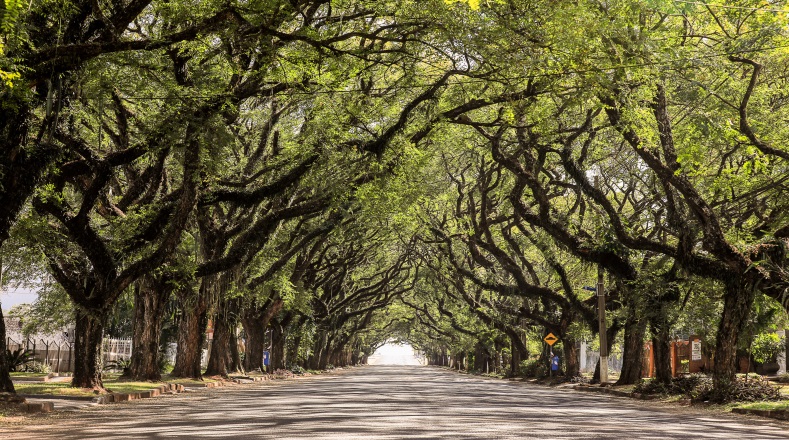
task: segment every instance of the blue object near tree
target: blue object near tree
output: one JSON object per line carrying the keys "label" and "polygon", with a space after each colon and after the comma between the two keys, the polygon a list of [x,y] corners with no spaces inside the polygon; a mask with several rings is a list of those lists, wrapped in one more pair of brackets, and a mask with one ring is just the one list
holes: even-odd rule
{"label": "blue object near tree", "polygon": [[269,351],[264,351],[263,354],[263,365],[265,366],[269,366]]}
{"label": "blue object near tree", "polygon": [[559,357],[555,355],[554,355],[551,362],[551,370],[554,371],[558,371],[559,367]]}

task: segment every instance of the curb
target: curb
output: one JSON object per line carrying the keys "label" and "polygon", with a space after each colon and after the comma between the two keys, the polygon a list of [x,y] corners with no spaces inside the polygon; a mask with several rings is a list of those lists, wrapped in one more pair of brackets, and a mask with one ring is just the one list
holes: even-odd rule
{"label": "curb", "polygon": [[23,411],[29,413],[45,413],[50,412],[54,410],[54,404],[51,402],[39,402],[37,403],[23,403],[19,404],[19,408]]}
{"label": "curb", "polygon": [[51,402],[42,402],[32,403],[28,402],[24,396],[7,393],[0,393],[0,404],[6,405],[9,407],[15,407],[23,412],[30,413],[37,413],[50,412],[54,410],[54,404]]}
{"label": "curb", "polygon": [[183,388],[212,388],[225,386],[225,381],[219,381],[217,382],[206,382],[194,384],[190,383],[186,384],[181,384],[177,383],[173,384]]}
{"label": "curb", "polygon": [[755,409],[737,408],[733,408],[731,412],[735,413],[752,415],[782,420],[789,420],[789,410],[763,410]]}
{"label": "curb", "polygon": [[271,378],[267,375],[263,376],[239,376],[231,377],[230,380],[231,381],[238,384],[261,382],[271,380]]}
{"label": "curb", "polygon": [[163,394],[176,394],[184,392],[184,386],[179,384],[172,383],[168,383],[146,391],[131,393],[112,393],[93,398],[92,402],[100,405],[105,404],[122,402],[147,398],[157,397]]}
{"label": "curb", "polygon": [[622,397],[632,398],[642,400],[657,400],[661,397],[658,395],[649,395],[633,392],[622,391],[611,388],[580,386],[575,385],[572,389],[578,391],[582,391],[596,393],[607,394]]}

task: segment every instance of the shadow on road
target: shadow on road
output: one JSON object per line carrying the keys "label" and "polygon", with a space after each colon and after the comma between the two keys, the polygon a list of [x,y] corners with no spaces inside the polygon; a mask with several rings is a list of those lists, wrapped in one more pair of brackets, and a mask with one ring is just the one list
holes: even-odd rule
{"label": "shadow on road", "polygon": [[337,375],[260,386],[210,391],[195,394],[106,406],[63,415],[63,420],[35,419],[41,425],[24,427],[23,433],[0,428],[0,438],[31,438],[86,439],[113,436],[128,438],[189,438],[364,439],[454,438],[471,439],[524,438],[607,438],[702,439],[789,438],[781,424],[757,423],[735,416],[714,416],[697,412],[680,413],[659,409],[650,404],[603,396],[588,395],[462,375],[430,367],[400,366],[367,366]]}

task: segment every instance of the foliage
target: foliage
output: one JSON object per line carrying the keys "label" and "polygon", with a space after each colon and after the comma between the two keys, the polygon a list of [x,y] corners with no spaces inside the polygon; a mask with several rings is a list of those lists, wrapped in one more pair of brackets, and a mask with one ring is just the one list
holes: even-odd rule
{"label": "foliage", "polygon": [[710,381],[709,377],[701,374],[687,374],[672,379],[669,384],[665,384],[653,379],[648,379],[640,381],[634,388],[634,392],[645,394],[658,394],[691,396],[702,384]]}
{"label": "foliage", "polygon": [[655,380],[643,380],[634,387],[634,392],[648,394],[682,395],[698,401],[707,401],[719,403],[732,402],[744,402],[768,400],[778,400],[782,399],[780,388],[771,384],[766,378],[756,375],[752,376],[748,375],[737,377],[728,388],[714,388],[711,377],[700,374],[692,374],[674,378],[668,386]]}
{"label": "foliage", "polygon": [[548,368],[544,361],[542,362],[538,359],[529,359],[521,362],[519,371],[521,376],[525,377],[536,378],[542,378],[548,376]]}
{"label": "foliage", "polygon": [[11,372],[23,371],[26,365],[34,360],[35,354],[33,351],[26,350],[23,346],[15,350],[6,349],[5,355],[8,362],[9,370]]}
{"label": "foliage", "polygon": [[759,363],[776,362],[777,357],[785,348],[785,339],[780,337],[775,333],[762,333],[755,337],[752,344],[752,352],[754,360]]}
{"label": "foliage", "polygon": [[103,368],[105,371],[122,372],[122,374],[127,374],[131,365],[131,359],[127,358],[120,358],[106,362]]}
{"label": "foliage", "polygon": [[[4,0],[0,9],[0,102],[0,124],[3,209],[21,201],[0,223],[14,226],[2,248],[3,275],[13,283],[44,281],[39,301],[11,314],[24,317],[25,333],[58,331],[89,318],[107,335],[131,335],[135,302],[130,288],[146,275],[164,276],[172,289],[189,289],[164,311],[163,342],[175,339],[176,325],[191,310],[216,322],[224,312],[234,323],[260,312],[280,326],[288,364],[312,369],[358,362],[390,338],[411,342],[435,362],[476,360],[468,369],[502,365],[530,376],[546,376],[548,367],[537,360],[517,361],[543,351],[546,330],[562,336],[558,347],[569,347],[597,332],[593,287],[600,269],[608,291],[609,325],[620,330],[637,315],[658,342],[693,333],[715,350],[717,384],[733,379],[737,340],[743,350],[755,335],[778,328],[788,309],[788,201],[784,198],[789,141],[786,69],[789,35],[786,16],[764,8],[719,8],[696,2],[622,0],[610,2],[505,2],[500,0],[199,2],[159,1],[81,7],[70,1],[23,2]],[[762,334],[753,341],[756,360],[773,361],[777,342]],[[707,382],[685,377],[657,392],[693,393]],[[645,335],[627,332],[638,347]]]}
{"label": "foliage", "polygon": [[74,305],[60,286],[46,277],[41,282],[37,291],[37,297],[34,303],[30,305],[25,304],[16,306],[11,309],[9,316],[21,319],[23,334],[50,334],[54,333],[58,334],[65,328],[74,327]]}
{"label": "foliage", "polygon": [[33,373],[40,373],[47,374],[52,372],[51,366],[49,364],[36,361],[32,361],[24,365],[21,371]]}

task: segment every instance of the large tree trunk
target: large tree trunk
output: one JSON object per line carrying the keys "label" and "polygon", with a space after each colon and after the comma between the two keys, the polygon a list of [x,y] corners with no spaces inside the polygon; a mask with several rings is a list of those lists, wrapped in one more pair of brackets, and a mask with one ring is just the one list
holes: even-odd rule
{"label": "large tree trunk", "polygon": [[321,351],[316,369],[321,370],[325,370],[327,367],[334,343],[335,335],[331,334],[327,336],[326,341]]}
{"label": "large tree trunk", "polygon": [[228,301],[221,301],[213,321],[213,326],[214,330],[209,359],[205,374],[209,376],[219,375],[227,378],[229,372],[233,371],[231,367],[231,347],[230,349],[232,331],[231,327],[232,323],[228,311]]}
{"label": "large tree trunk", "polygon": [[714,388],[722,395],[726,394],[733,384],[737,370],[737,347],[739,334],[742,330],[749,316],[755,295],[755,289],[738,281],[727,282],[724,298],[723,314],[719,323],[713,371],[713,380]]}
{"label": "large tree trunk", "polygon": [[630,316],[626,319],[625,328],[623,358],[623,365],[619,380],[616,383],[616,385],[628,385],[638,383],[641,379],[644,338],[646,330],[646,322],[640,319],[631,312]]}
{"label": "large tree trunk", "polygon": [[[0,217],[0,246],[9,238],[11,229],[29,198],[40,181],[46,170],[56,157],[57,148],[49,143],[39,144],[32,148],[26,148],[25,143],[30,125],[31,107],[23,93],[6,93],[3,97],[3,104],[0,108],[0,143],[3,147],[0,159]],[[11,380],[8,362],[5,357],[7,336],[2,314],[0,310],[0,392],[14,393],[15,389]]]}
{"label": "large tree trunk", "polygon": [[314,341],[313,348],[308,364],[310,369],[320,369],[320,362],[327,344],[327,332],[323,330],[318,330]]}
{"label": "large tree trunk", "polygon": [[664,305],[656,304],[657,310],[653,311],[650,320],[650,327],[651,331],[655,373],[655,381],[667,385],[671,383],[673,377],[672,375],[670,345],[670,327]]}
{"label": "large tree trunk", "polygon": [[[474,360],[474,370],[480,373],[487,373],[488,356],[487,351],[481,343],[477,343],[475,347]],[[443,354],[441,357],[441,365],[443,365]]]}
{"label": "large tree trunk", "polygon": [[281,323],[277,322],[272,325],[272,340],[270,356],[270,365],[271,371],[278,369],[284,369],[286,365],[286,329]]}
{"label": "large tree trunk", "polygon": [[230,347],[230,357],[229,372],[244,372],[241,358],[241,354],[238,343],[239,339],[238,334],[238,325],[234,321],[234,325],[230,329],[231,333],[230,338],[231,339],[229,349]]}
{"label": "large tree trunk", "polygon": [[266,370],[263,364],[263,355],[266,345],[265,337],[267,328],[273,316],[277,314],[282,308],[284,301],[280,299],[267,302],[263,307],[249,307],[243,314],[241,320],[247,335],[246,352],[244,363],[244,369],[248,371],[259,369],[262,371]]}
{"label": "large tree trunk", "polygon": [[330,355],[327,360],[326,369],[330,363],[333,367],[343,367],[349,365],[351,362],[351,350],[348,349],[349,346],[353,346],[351,342],[352,336],[339,335],[335,340],[333,348]]}
{"label": "large tree trunk", "polygon": [[75,362],[72,383],[72,387],[89,388],[103,391],[102,372],[102,362],[101,355],[103,334],[107,313],[99,310],[86,311],[79,308],[76,313],[76,319],[74,353]]}
{"label": "large tree trunk", "polygon": [[[525,348],[525,344],[523,344],[522,336],[518,335],[517,336],[509,335],[511,346],[510,371],[509,376],[514,377],[520,375],[520,363],[528,358],[528,352]],[[460,362],[459,357],[454,361]]]}
{"label": "large tree trunk", "polygon": [[6,341],[6,331],[1,304],[0,305],[0,392],[15,393],[15,389],[10,376],[9,362],[5,354],[7,350]]}
{"label": "large tree trunk", "polygon": [[175,366],[170,376],[176,377],[201,379],[201,353],[207,321],[207,302],[203,286],[196,299],[191,289],[183,289],[179,296],[181,303],[182,313],[178,328],[178,339]]}
{"label": "large tree trunk", "polygon": [[562,342],[563,346],[563,350],[565,367],[565,375],[568,377],[577,377],[580,373],[579,352],[576,341],[565,337]]}
{"label": "large tree trunk", "polygon": [[170,290],[165,280],[146,276],[140,282],[134,293],[134,323],[132,344],[133,350],[129,372],[131,378],[141,381],[161,381],[161,375],[159,367],[159,361],[160,338],[165,307]]}

